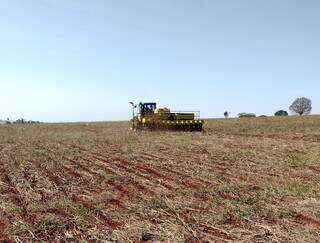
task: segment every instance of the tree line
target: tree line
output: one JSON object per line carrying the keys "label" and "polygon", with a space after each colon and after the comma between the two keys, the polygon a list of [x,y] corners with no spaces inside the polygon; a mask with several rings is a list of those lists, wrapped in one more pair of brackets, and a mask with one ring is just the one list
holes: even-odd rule
{"label": "tree line", "polygon": [[5,121],[0,120],[1,121],[6,124],[31,124],[40,123],[40,121],[27,120],[23,118],[17,119],[19,120],[11,121],[8,117],[7,120],[3,120]]}
{"label": "tree line", "polygon": [[[301,116],[304,115],[308,115],[311,113],[312,109],[312,103],[311,99],[305,97],[301,97],[294,100],[294,102],[290,105],[289,110],[290,110],[292,114],[296,114]],[[287,111],[283,110],[279,110],[275,112],[274,116],[287,116],[289,115]],[[238,114],[238,117],[256,117],[256,114],[254,113],[248,113],[244,112]],[[230,113],[231,112],[225,111],[224,113],[224,117],[227,118],[229,117]],[[260,117],[265,117],[264,115]]]}

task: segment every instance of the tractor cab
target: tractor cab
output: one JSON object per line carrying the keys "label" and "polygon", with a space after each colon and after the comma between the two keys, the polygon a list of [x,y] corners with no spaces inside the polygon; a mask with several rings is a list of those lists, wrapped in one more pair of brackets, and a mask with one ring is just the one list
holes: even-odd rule
{"label": "tractor cab", "polygon": [[139,103],[139,113],[142,117],[143,116],[147,114],[153,114],[155,111],[157,107],[156,103]]}

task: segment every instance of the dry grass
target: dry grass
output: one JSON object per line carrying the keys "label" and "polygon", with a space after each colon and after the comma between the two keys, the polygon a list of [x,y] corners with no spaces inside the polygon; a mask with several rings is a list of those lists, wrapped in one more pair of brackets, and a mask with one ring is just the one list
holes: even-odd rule
{"label": "dry grass", "polygon": [[130,242],[144,241],[189,242],[317,242],[320,236],[320,116],[306,117],[233,119],[207,121],[205,133],[153,132],[129,132],[127,123],[118,123],[27,125],[0,126],[0,240],[24,242],[29,241],[107,241]]}

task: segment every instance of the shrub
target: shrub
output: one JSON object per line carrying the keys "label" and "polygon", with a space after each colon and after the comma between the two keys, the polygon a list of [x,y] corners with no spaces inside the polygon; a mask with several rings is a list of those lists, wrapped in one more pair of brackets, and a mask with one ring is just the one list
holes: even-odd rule
{"label": "shrub", "polygon": [[280,110],[278,111],[273,115],[278,116],[288,116],[288,112],[284,110]]}
{"label": "shrub", "polygon": [[256,117],[256,114],[252,113],[240,113],[238,114],[239,118],[252,117]]}

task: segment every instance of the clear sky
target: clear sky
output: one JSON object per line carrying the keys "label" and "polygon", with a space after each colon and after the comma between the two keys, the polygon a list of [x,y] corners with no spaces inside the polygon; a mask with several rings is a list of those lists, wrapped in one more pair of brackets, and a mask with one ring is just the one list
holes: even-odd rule
{"label": "clear sky", "polygon": [[310,97],[313,102],[313,113],[320,113],[320,0],[96,0],[2,0],[0,9],[0,119],[10,118],[15,119],[22,117],[42,121],[75,121],[118,120],[129,119],[131,112],[128,101],[156,101],[162,106],[168,106],[176,110],[201,110],[203,117],[221,117],[224,111],[228,110],[234,116],[240,112],[252,112],[269,115],[280,109],[287,109],[294,99],[301,96]]}

